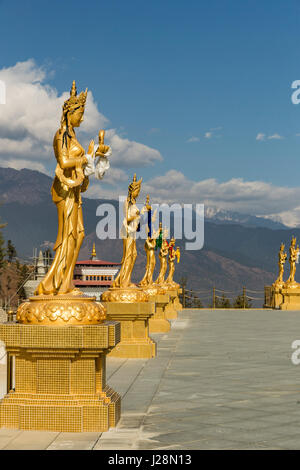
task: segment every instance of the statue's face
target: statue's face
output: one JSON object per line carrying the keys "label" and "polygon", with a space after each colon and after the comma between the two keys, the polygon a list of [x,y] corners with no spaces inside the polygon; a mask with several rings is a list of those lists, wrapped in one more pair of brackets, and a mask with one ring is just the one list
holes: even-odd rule
{"label": "statue's face", "polygon": [[83,121],[84,108],[85,107],[81,106],[72,113],[69,116],[69,120],[70,124],[74,127],[79,127],[82,121]]}
{"label": "statue's face", "polygon": [[133,200],[134,198],[135,200],[138,196],[140,192],[140,188],[139,187],[135,189],[132,193]]}

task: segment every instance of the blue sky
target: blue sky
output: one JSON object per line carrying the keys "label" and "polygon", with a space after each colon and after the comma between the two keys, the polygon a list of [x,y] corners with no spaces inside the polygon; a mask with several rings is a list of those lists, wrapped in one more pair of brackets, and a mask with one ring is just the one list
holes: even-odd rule
{"label": "blue sky", "polygon": [[[174,0],[153,0],[149,2],[133,0],[87,1],[13,1],[0,1],[1,28],[0,33],[1,54],[0,70],[32,58],[38,66],[44,66],[48,72],[47,83],[62,93],[70,88],[71,81],[75,78],[79,89],[89,87],[100,110],[122,137],[144,144],[159,151],[163,159],[142,169],[145,180],[166,174],[170,170],[183,173],[188,180],[195,182],[215,178],[220,184],[237,177],[249,182],[256,181],[287,188],[299,186],[300,157],[300,107],[291,103],[292,81],[300,79],[299,52],[300,18],[300,3],[293,0],[282,1],[254,0],[189,0],[185,3]],[[264,134],[264,139],[256,140],[257,134]]]}

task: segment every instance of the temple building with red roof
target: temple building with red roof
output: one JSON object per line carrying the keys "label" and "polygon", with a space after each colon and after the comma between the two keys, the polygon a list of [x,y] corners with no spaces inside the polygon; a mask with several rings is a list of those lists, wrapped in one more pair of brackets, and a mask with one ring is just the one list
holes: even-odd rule
{"label": "temple building with red roof", "polygon": [[77,287],[87,296],[96,296],[96,301],[100,301],[101,294],[110,287],[118,272],[119,271],[120,263],[101,260],[98,259],[95,248],[95,244],[93,244],[93,248],[90,259],[87,260],[77,261],[75,267],[74,271],[73,284]]}

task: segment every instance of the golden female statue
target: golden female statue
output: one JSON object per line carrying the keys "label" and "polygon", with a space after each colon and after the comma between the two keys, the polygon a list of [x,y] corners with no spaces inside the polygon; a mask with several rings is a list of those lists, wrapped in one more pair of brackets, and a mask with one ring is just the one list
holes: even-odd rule
{"label": "golden female statue", "polygon": [[286,261],[287,255],[284,251],[285,247],[286,246],[282,243],[281,242],[280,250],[278,254],[278,261],[279,273],[278,277],[274,283],[274,286],[282,286],[283,284],[284,265]]}
{"label": "golden female statue", "polygon": [[175,267],[174,262],[177,255],[174,248],[175,244],[175,239],[171,238],[169,245],[169,258],[168,256],[169,271],[168,276],[165,282],[167,284],[172,287],[177,288],[181,287],[173,280],[175,269]]}
{"label": "golden female statue", "polygon": [[160,265],[160,269],[158,277],[156,281],[155,282],[156,284],[163,285],[165,282],[165,276],[167,269],[167,259],[169,251],[168,244],[167,240],[164,237],[162,240],[162,245],[159,254]]}
{"label": "golden female statue", "polygon": [[110,147],[104,144],[104,131],[100,131],[98,151],[94,156],[94,141],[91,140],[87,155],[76,138],[75,129],[82,121],[87,95],[87,90],[77,95],[75,82],[73,82],[69,99],[64,102],[60,127],[54,137],[53,146],[57,163],[54,180],[51,189],[52,199],[57,208],[58,218],[58,234],[54,249],[56,253],[52,264],[46,276],[38,286],[33,297],[19,306],[17,314],[17,321],[21,323],[58,326],[67,325],[74,325],[97,324],[105,319],[106,312],[104,306],[96,302],[94,297],[85,296],[80,290],[75,288],[72,281],[74,268],[84,236],[81,193],[87,190],[90,175],[95,174],[96,178],[101,179],[109,166],[107,158],[111,153]]}
{"label": "golden female statue", "polygon": [[136,288],[136,285],[131,282],[131,277],[137,254],[136,247],[136,232],[138,228],[140,217],[140,215],[144,213],[146,209],[145,206],[140,212],[136,204],[136,200],[140,192],[142,177],[138,182],[135,174],[128,188],[128,196],[125,202],[125,215],[121,232],[123,240],[123,256],[121,264],[121,268],[118,275],[115,279],[112,285],[113,288],[125,288],[132,287]]}
{"label": "golden female statue", "polygon": [[36,290],[35,295],[45,295],[68,294],[76,295],[81,294],[80,290],[74,287],[72,280],[75,265],[84,236],[84,227],[83,222],[81,192],[86,191],[89,183],[89,175],[94,174],[101,179],[105,171],[110,167],[106,157],[110,154],[110,148],[104,145],[104,131],[100,131],[98,152],[99,160],[95,169],[94,150],[94,140],[90,142],[87,155],[77,139],[74,129],[82,123],[87,94],[87,90],[77,95],[76,85],[74,80],[69,99],[64,102],[60,127],[54,137],[53,145],[57,164],[55,172],[55,176],[51,190],[52,198],[57,207],[58,219],[58,234],[54,249],[56,253],[52,264],[47,274]]}
{"label": "golden female statue", "polygon": [[289,250],[290,255],[289,257],[290,271],[290,275],[288,279],[285,284],[288,287],[298,287],[299,285],[295,280],[296,266],[297,265],[295,265],[298,260],[299,252],[299,246],[298,244],[296,248],[296,239],[293,235],[291,242],[291,244]]}
{"label": "golden female statue", "polygon": [[147,258],[146,265],[146,271],[144,276],[142,280],[140,281],[139,286],[148,286],[153,284],[153,275],[156,262],[155,255],[156,238],[152,238],[148,237],[145,242],[146,260]]}
{"label": "golden female statue", "polygon": [[145,242],[144,246],[146,253],[146,270],[145,274],[143,278],[139,284],[140,287],[151,286],[153,283],[153,275],[156,263],[155,253],[156,243],[156,239],[160,231],[152,231],[152,224],[155,220],[156,214],[156,210],[152,216],[151,214],[152,208],[149,201],[149,195],[147,195],[145,207],[151,220],[148,219],[149,223],[151,223],[151,228],[147,225],[148,236]]}

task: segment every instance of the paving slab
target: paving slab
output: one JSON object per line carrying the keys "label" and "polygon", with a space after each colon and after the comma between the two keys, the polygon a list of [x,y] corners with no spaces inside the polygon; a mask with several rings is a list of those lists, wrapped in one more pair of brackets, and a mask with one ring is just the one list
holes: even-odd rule
{"label": "paving slab", "polygon": [[[107,358],[107,383],[122,395],[122,415],[117,427],[103,433],[47,433],[0,429],[0,449],[46,449],[53,450],[92,449],[96,450],[149,449],[189,450],[196,449],[300,449],[300,366],[295,366],[291,360],[293,340],[300,339],[300,312],[287,312],[249,309],[241,310],[187,310],[180,312],[178,319],[172,322],[172,328],[167,334],[151,335],[157,343],[157,357],[149,360]],[[0,365],[0,391],[6,392],[5,364]]]}
{"label": "paving slab", "polygon": [[43,450],[48,448],[56,437],[60,434],[56,432],[26,431],[22,431],[15,434],[17,435],[12,439],[9,442],[6,446],[1,449],[3,450]]}

